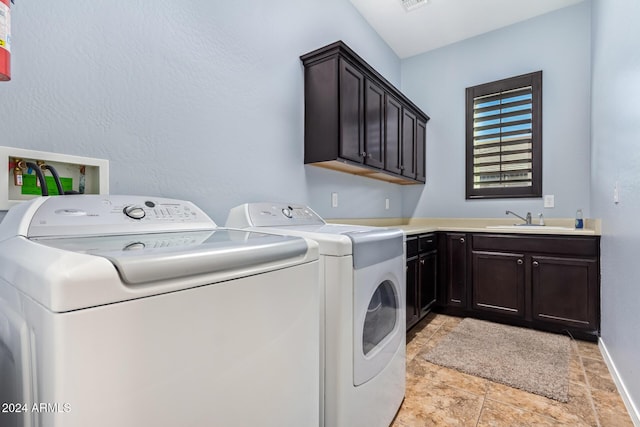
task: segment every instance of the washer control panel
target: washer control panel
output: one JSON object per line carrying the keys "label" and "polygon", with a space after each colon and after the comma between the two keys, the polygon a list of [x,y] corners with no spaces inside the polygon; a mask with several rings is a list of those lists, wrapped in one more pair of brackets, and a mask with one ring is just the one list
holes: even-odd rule
{"label": "washer control panel", "polygon": [[250,203],[238,206],[232,209],[227,220],[226,226],[241,228],[252,226],[257,227],[296,226],[309,225],[321,225],[326,224],[324,220],[308,206],[295,204],[271,203]]}
{"label": "washer control panel", "polygon": [[138,196],[95,195],[52,196],[43,200],[33,214],[28,229],[27,237],[121,234],[148,232],[182,231],[211,229],[216,228],[216,224],[200,209],[191,202],[172,199]]}

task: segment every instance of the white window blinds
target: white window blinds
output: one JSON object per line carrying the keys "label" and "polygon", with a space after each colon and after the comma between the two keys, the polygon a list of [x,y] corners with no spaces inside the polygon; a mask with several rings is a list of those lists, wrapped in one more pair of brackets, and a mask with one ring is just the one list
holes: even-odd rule
{"label": "white window blinds", "polygon": [[473,144],[474,148],[473,156],[474,164],[474,188],[502,187],[513,186],[520,187],[532,185],[532,92],[531,85],[513,90],[491,94],[474,98]]}

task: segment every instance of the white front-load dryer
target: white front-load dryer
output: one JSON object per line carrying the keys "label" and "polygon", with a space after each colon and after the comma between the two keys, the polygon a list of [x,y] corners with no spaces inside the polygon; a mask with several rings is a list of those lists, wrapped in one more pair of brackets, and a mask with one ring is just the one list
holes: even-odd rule
{"label": "white front-load dryer", "polygon": [[321,425],[328,427],[388,427],[404,399],[406,381],[405,288],[406,289],[404,235],[399,229],[328,224],[307,206],[273,203],[254,203],[237,206],[230,211],[226,227],[307,237],[319,243],[320,255],[321,294],[325,299],[320,314],[321,338]]}
{"label": "white front-load dryer", "polygon": [[273,426],[317,426],[319,422],[319,325],[318,244],[307,239],[220,228],[203,212],[191,202],[154,197],[76,195],[38,198],[13,207],[0,225],[0,402],[7,404],[0,413],[1,427],[74,427]]}

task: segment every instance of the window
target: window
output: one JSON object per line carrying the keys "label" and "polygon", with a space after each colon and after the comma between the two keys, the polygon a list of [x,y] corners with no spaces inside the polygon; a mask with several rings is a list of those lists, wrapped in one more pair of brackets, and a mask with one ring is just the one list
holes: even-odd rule
{"label": "window", "polygon": [[471,87],[466,89],[466,199],[524,197],[542,197],[542,71],[528,74]]}

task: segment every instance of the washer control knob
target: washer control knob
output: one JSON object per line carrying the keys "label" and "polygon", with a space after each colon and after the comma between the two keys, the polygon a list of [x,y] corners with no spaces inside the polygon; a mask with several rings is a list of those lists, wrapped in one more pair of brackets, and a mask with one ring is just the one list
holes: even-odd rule
{"label": "washer control knob", "polygon": [[126,206],[123,210],[123,213],[127,216],[133,219],[139,220],[145,217],[146,214],[143,208],[139,206],[135,205],[128,205],[130,206]]}
{"label": "washer control knob", "polygon": [[290,207],[286,207],[288,208],[283,208],[282,211],[283,215],[287,217],[287,218],[291,218],[293,217],[292,208]]}

